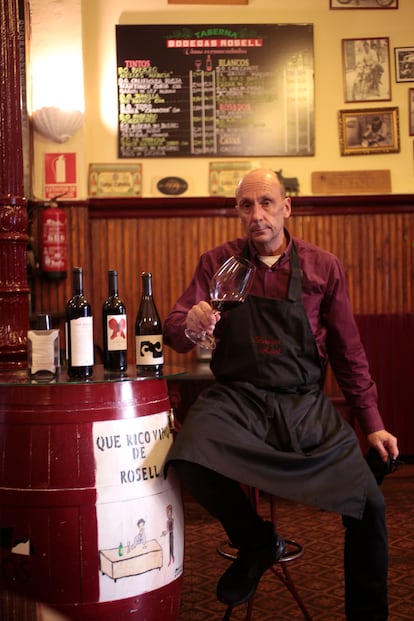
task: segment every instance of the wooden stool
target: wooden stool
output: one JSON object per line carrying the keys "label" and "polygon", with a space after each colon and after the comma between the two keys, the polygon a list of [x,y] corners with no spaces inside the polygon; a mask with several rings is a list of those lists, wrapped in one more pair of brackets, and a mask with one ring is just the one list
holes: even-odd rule
{"label": "wooden stool", "polygon": [[[285,539],[286,548],[284,553],[277,563],[273,565],[270,569],[273,573],[284,585],[289,591],[298,605],[306,621],[313,621],[312,617],[308,611],[291,577],[287,567],[287,563],[301,557],[304,552],[303,546],[294,540]],[[216,547],[217,551],[222,557],[233,560],[237,557],[237,548],[227,540]],[[249,487],[246,491],[255,509],[258,510],[259,500],[259,489]],[[270,500],[270,516],[276,531],[276,505],[277,499],[271,495]],[[251,621],[254,597],[251,597],[247,604],[245,621]],[[231,617],[233,606],[228,606],[222,621],[228,621]]]}

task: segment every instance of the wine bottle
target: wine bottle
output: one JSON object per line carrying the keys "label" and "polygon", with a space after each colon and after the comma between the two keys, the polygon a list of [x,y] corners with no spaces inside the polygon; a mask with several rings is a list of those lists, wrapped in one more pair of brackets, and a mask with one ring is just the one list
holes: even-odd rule
{"label": "wine bottle", "polygon": [[149,272],[142,272],[142,296],[136,319],[135,327],[136,343],[136,365],[138,375],[147,376],[158,376],[161,374],[164,360],[163,357],[163,347],[162,324],[154,301],[152,289],[152,274]]}
{"label": "wine bottle", "polygon": [[124,303],[118,295],[118,272],[115,270],[108,270],[108,297],[103,304],[102,313],[103,337],[104,369],[113,372],[124,372],[127,368],[127,325],[126,308]]}
{"label": "wine bottle", "polygon": [[83,271],[81,267],[76,267],[72,269],[73,287],[73,294],[66,306],[66,352],[68,377],[78,379],[85,379],[91,377],[93,373],[94,355],[93,332],[93,320],[91,306],[83,294]]}
{"label": "wine bottle", "polygon": [[49,314],[39,314],[36,319],[36,324],[34,329],[28,331],[27,336],[28,368],[29,376],[37,381],[52,381],[59,376],[60,364],[59,335],[59,329],[51,329],[51,319]]}

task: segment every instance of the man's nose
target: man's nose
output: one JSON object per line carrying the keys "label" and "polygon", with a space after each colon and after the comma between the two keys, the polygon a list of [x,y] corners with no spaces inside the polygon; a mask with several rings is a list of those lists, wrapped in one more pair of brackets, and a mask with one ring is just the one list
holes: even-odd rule
{"label": "man's nose", "polygon": [[252,217],[254,220],[258,220],[262,219],[263,215],[263,209],[260,203],[256,202],[255,202],[253,206],[252,213]]}

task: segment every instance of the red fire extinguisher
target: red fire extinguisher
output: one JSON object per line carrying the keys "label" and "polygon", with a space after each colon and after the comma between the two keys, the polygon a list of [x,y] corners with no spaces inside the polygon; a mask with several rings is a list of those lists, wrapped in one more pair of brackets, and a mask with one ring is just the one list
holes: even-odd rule
{"label": "red fire extinguisher", "polygon": [[57,198],[63,195],[59,195],[50,200],[46,208],[41,211],[40,225],[41,233],[41,271],[43,276],[51,280],[59,280],[65,278],[67,274],[68,264],[68,248],[67,217],[65,211],[58,207]]}

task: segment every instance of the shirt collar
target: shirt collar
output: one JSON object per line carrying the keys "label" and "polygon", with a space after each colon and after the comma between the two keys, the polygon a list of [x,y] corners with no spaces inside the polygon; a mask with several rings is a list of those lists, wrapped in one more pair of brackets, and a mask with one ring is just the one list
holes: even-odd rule
{"label": "shirt collar", "polygon": [[[287,242],[285,250],[282,253],[278,262],[280,264],[285,263],[288,259],[292,245],[292,238],[288,230],[284,227],[284,232]],[[258,257],[258,253],[255,247],[249,238],[248,241],[250,256],[257,261],[259,261]]]}

